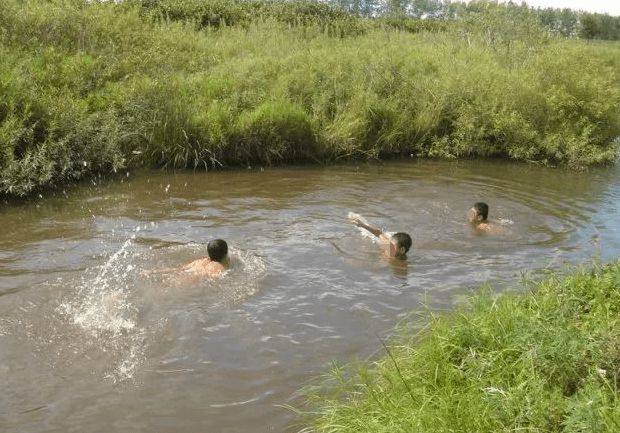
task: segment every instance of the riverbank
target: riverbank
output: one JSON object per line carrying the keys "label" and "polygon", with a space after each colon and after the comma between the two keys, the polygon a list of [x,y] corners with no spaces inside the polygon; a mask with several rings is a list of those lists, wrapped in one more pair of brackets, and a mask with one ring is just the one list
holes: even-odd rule
{"label": "riverbank", "polygon": [[[0,12],[0,177],[0,196],[21,196],[93,176],[140,167],[208,170],[213,168],[297,162],[378,159],[403,156],[443,158],[496,157],[575,167],[614,161],[620,132],[620,44],[598,44],[550,37],[533,15],[521,10],[518,21],[501,9],[490,9],[452,25],[403,30],[384,21],[361,20],[324,5],[316,10],[303,3],[267,8],[265,13],[243,15],[232,2],[212,2],[216,12],[186,9],[196,2],[50,2],[7,0]],[[220,17],[211,23],[206,17]]]}
{"label": "riverbank", "polygon": [[345,368],[334,368],[326,385],[310,397],[313,414],[308,424],[317,432],[464,432],[531,431],[577,432],[614,432],[620,430],[620,402],[618,391],[620,372],[619,326],[620,320],[620,264],[616,263],[589,271],[581,270],[568,277],[553,277],[541,283],[526,287],[525,293],[494,295],[488,289],[472,297],[469,305],[445,316],[430,315],[422,330],[404,331],[404,336],[386,346],[387,354],[370,366],[361,365],[353,375]]}

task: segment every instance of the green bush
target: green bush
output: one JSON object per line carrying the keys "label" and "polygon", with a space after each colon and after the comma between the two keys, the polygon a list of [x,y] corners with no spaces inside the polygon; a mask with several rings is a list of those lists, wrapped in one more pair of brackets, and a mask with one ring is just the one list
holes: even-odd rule
{"label": "green bush", "polygon": [[292,161],[310,158],[317,153],[316,142],[311,121],[306,113],[300,108],[286,101],[270,101],[259,106],[254,110],[243,113],[238,119],[238,130],[237,145],[234,153],[237,159],[244,161],[257,161],[265,163],[270,163],[280,161]]}
{"label": "green bush", "polygon": [[[0,159],[0,194],[30,194],[38,189],[126,167],[208,168],[239,164],[351,158],[378,158],[404,154],[422,157],[503,157],[576,167],[614,161],[620,134],[620,46],[548,38],[524,8],[518,10],[524,20],[511,23],[509,15],[489,5],[464,20],[441,29],[407,30],[395,19],[360,19],[323,4],[307,2],[238,2],[179,0],[113,2],[6,0],[0,11]],[[212,31],[200,22],[220,10],[234,16]]]}

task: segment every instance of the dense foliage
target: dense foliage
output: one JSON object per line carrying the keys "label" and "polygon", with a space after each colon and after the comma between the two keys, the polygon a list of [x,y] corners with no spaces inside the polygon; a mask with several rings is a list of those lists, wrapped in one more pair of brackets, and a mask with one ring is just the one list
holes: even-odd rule
{"label": "dense foliage", "polygon": [[342,367],[335,367],[326,385],[314,391],[310,401],[315,411],[308,422],[316,432],[370,432],[374,433],[421,432],[565,432],[620,432],[620,345],[620,265],[616,264],[591,272],[581,271],[568,278],[554,278],[529,288],[526,293],[493,297],[488,290],[472,298],[471,305],[445,316],[431,316],[429,325],[420,330],[407,330],[399,342],[386,348],[388,353],[370,367],[361,366],[355,374]]}
{"label": "dense foliage", "polygon": [[0,195],[23,195],[64,182],[133,167],[209,168],[231,165],[399,156],[436,157],[502,157],[579,167],[614,160],[620,128],[620,46],[590,43],[552,38],[528,8],[504,8],[489,4],[455,22],[413,21],[395,15],[364,20],[327,5],[305,2],[243,2],[216,0],[138,0],[119,3],[76,0],[4,0],[0,16]]}

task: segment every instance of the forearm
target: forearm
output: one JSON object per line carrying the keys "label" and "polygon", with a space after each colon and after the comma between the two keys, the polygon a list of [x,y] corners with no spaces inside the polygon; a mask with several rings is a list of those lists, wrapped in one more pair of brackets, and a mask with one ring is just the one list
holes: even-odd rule
{"label": "forearm", "polygon": [[358,225],[358,226],[363,228],[373,234],[374,236],[379,237],[384,233],[379,229],[364,223],[360,221],[360,222]]}

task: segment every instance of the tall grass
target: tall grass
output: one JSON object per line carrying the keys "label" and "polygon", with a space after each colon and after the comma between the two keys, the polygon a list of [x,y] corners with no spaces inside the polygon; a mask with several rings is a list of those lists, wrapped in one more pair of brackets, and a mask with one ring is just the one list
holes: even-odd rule
{"label": "tall grass", "polygon": [[446,316],[430,316],[428,325],[420,331],[406,331],[401,338],[386,348],[387,354],[370,366],[362,366],[352,375],[346,368],[338,367],[333,370],[326,385],[314,390],[308,401],[314,411],[307,423],[316,432],[481,432],[620,432],[620,330],[620,263],[593,271],[580,271],[567,278],[555,277],[529,288],[526,293],[494,296],[487,290],[475,295],[469,304]]}
{"label": "tall grass", "polygon": [[[619,46],[550,39],[535,23],[524,19],[522,28],[493,11],[438,31],[435,27],[412,31],[388,20],[361,20],[324,5],[300,2],[289,5],[276,2],[249,3],[187,0],[133,1],[120,4],[64,0],[5,0],[0,15],[0,194],[25,195],[42,188],[100,173],[137,166],[203,169],[249,163],[268,164],[304,160],[325,161],[346,158],[384,158],[402,155],[421,157],[504,157],[577,167],[614,160],[620,128]],[[215,20],[203,18],[224,13],[238,13],[241,18]]]}
{"label": "tall grass", "polygon": [[228,26],[239,26],[246,27],[253,22],[265,20],[273,20],[291,27],[317,27],[331,36],[343,37],[362,33],[367,26],[363,20],[340,9],[331,6],[325,3],[305,0],[289,0],[285,1],[271,0],[255,0],[251,1],[237,0],[133,0],[130,4],[139,4],[143,15],[160,22],[178,21],[192,23],[196,29],[210,29]]}

